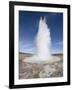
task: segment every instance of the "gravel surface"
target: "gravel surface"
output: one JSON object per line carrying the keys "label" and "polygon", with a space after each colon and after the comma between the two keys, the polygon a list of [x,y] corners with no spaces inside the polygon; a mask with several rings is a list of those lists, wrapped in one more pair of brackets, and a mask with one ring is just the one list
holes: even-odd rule
{"label": "gravel surface", "polygon": [[43,64],[38,63],[40,64],[36,63],[32,63],[24,62],[23,60],[19,60],[19,79],[25,79],[38,78],[43,78],[56,77],[62,77],[63,75],[63,57],[61,56],[58,57],[61,59],[59,62],[51,63],[43,63],[45,64],[41,63]]}

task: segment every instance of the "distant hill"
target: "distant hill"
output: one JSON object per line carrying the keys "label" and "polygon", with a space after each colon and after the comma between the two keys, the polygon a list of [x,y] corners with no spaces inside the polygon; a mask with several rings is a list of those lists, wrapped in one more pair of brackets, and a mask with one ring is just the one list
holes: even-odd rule
{"label": "distant hill", "polygon": [[33,55],[35,54],[31,53],[19,52],[19,54],[29,55]]}
{"label": "distant hill", "polygon": [[[30,56],[35,54],[32,53],[29,53],[19,52],[19,54],[28,55]],[[52,55],[63,55],[63,53],[52,53]]]}
{"label": "distant hill", "polygon": [[[34,55],[33,53],[29,53],[19,52],[19,59],[22,60],[27,57],[30,57]],[[61,53],[58,53],[54,54],[51,55],[55,56],[63,56],[63,54]]]}
{"label": "distant hill", "polygon": [[58,55],[63,55],[63,53],[57,53],[55,54],[55,53],[51,55],[58,56],[56,55],[60,56]]}
{"label": "distant hill", "polygon": [[30,57],[34,55],[35,54],[29,53],[19,52],[19,59],[22,60],[27,57]]}

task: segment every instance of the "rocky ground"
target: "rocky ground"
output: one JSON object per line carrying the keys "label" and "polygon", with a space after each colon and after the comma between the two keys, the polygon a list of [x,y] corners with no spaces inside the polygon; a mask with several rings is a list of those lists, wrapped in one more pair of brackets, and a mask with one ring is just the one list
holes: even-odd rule
{"label": "rocky ground", "polygon": [[60,61],[52,63],[40,63],[42,64],[38,63],[40,64],[36,63],[32,63],[24,62],[24,60],[19,60],[19,79],[25,79],[38,78],[43,78],[56,77],[62,77],[63,75],[63,56],[61,55],[57,56],[61,59]]}

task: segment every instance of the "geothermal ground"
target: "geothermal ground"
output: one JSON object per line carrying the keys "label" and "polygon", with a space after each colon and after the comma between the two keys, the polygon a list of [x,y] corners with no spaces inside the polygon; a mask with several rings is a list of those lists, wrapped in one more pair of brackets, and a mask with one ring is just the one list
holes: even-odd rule
{"label": "geothermal ground", "polygon": [[39,63],[34,63],[24,62],[24,60],[25,58],[33,56],[32,54],[23,53],[19,53],[19,79],[25,79],[38,78],[43,78],[56,77],[62,77],[63,75],[63,54],[53,54],[53,56],[56,56],[60,58],[60,61],[58,61],[50,63],[41,63],[37,64]]}

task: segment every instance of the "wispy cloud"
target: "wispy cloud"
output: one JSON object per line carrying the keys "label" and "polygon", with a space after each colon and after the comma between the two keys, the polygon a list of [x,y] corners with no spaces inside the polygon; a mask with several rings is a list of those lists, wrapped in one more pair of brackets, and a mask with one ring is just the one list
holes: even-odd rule
{"label": "wispy cloud", "polygon": [[22,48],[27,48],[27,49],[33,46],[32,44],[27,44],[22,46],[24,47]]}
{"label": "wispy cloud", "polygon": [[56,45],[58,45],[62,46],[63,45],[63,41],[58,41],[60,42],[56,42]]}
{"label": "wispy cloud", "polygon": [[33,43],[26,42],[24,45],[24,43],[20,41],[19,47],[19,51],[22,52],[26,52],[31,53],[29,52],[34,53],[35,51],[35,47]]}
{"label": "wispy cloud", "polygon": [[52,44],[51,51],[53,53],[62,53],[63,51],[63,41],[57,41],[59,42],[55,42]]}

